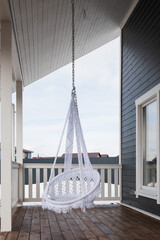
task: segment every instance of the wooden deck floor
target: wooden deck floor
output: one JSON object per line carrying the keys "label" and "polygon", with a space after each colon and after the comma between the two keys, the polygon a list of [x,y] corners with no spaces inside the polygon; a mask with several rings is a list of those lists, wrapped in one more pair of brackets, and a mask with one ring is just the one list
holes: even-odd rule
{"label": "wooden deck floor", "polygon": [[79,210],[74,210],[69,213],[65,214],[56,214],[52,211],[42,210],[41,207],[19,207],[19,210],[15,213],[13,223],[13,231],[11,232],[0,234],[0,240],[29,240],[27,239],[34,240],[59,240],[63,239],[70,240],[74,239],[79,240],[85,239],[114,240],[142,240],[140,239],[149,240],[160,240],[160,221],[156,220],[152,218],[139,213],[135,211],[119,205],[109,205],[105,207],[98,207],[87,211],[83,213]]}

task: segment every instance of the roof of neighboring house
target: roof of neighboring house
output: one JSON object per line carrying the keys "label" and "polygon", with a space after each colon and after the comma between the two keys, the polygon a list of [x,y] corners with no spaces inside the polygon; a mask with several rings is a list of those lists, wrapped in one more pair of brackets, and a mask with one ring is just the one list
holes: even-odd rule
{"label": "roof of neighboring house", "polygon": [[[119,157],[111,157],[103,158],[99,158],[95,157],[97,158],[90,158],[91,164],[118,164],[119,162]],[[50,163],[52,164],[54,162],[55,158],[33,158],[35,159],[31,158],[33,159],[24,159],[23,162],[26,163]],[[64,164],[64,158],[59,157],[57,160],[57,164]],[[78,163],[78,159],[77,158],[73,158],[72,160],[72,164],[76,164]]]}
{"label": "roof of neighboring house", "polygon": [[109,155],[107,154],[101,154],[102,159],[104,157],[109,157]]}
{"label": "roof of neighboring house", "polygon": [[[94,152],[92,153],[88,153],[89,158],[94,158],[101,157],[101,154],[98,152]],[[73,153],[72,156],[72,158],[78,158],[78,154],[77,153]],[[63,158],[65,157],[65,154],[64,154],[60,157]]]}
{"label": "roof of neighboring house", "polygon": [[32,153],[34,152],[29,150],[23,149],[23,152],[26,153]]}

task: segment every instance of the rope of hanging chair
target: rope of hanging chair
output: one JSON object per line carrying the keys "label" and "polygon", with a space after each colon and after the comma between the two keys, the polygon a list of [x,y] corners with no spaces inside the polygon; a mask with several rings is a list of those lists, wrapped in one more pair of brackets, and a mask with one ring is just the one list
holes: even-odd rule
{"label": "rope of hanging chair", "polygon": [[51,169],[51,174],[50,175],[49,182],[50,182],[53,176],[53,174],[57,160],[60,149],[62,142],[63,137],[64,135],[65,129],[67,124],[71,109],[71,103],[70,103],[67,115],[63,129],[59,144],[58,149],[56,155],[54,159],[54,162]]}
{"label": "rope of hanging chair", "polygon": [[77,107],[77,97],[75,83],[75,4],[74,0],[71,0],[72,8],[72,93],[74,96],[75,102]]}

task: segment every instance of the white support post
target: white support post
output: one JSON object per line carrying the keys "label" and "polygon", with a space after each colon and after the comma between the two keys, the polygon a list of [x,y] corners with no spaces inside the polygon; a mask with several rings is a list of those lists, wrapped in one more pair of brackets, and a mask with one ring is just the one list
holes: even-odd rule
{"label": "white support post", "polygon": [[15,106],[16,105],[12,104],[12,161],[16,162],[15,161]]}
{"label": "white support post", "polygon": [[157,132],[158,134],[157,139],[158,137],[157,146],[157,204],[160,204],[160,91],[158,91],[157,96],[157,117],[158,115],[157,121],[158,119],[157,124]]}
{"label": "white support post", "polygon": [[1,21],[1,232],[7,231],[11,231],[12,225],[12,211],[11,194],[12,190],[11,177],[11,172],[12,164],[11,166],[12,152],[12,94],[11,90],[12,80],[12,70],[11,47],[11,35],[12,37],[11,23],[8,21]]}
{"label": "white support post", "polygon": [[122,158],[121,153],[122,155],[121,151],[122,147],[122,141],[121,143],[122,139],[121,140],[122,136],[122,121],[121,123],[122,119],[122,112],[121,114],[122,110],[122,30],[120,30],[120,43],[119,41],[120,47],[120,66],[119,64],[120,68],[120,72],[119,70],[120,73],[119,77],[120,85],[119,84],[120,88],[120,96],[119,94],[120,98],[120,129],[119,127],[120,134],[120,138],[119,153],[119,164],[122,164]]}
{"label": "white support post", "polygon": [[23,201],[23,185],[24,181],[23,174],[23,90],[22,81],[16,81],[16,157],[17,163],[20,163],[21,165],[19,169],[19,201],[22,205]]}
{"label": "white support post", "polygon": [[[120,81],[120,139],[119,154],[119,164],[122,164],[122,49],[123,51],[122,46],[123,46],[122,43],[122,28],[120,31],[120,72],[119,70],[120,74],[120,79],[119,77]],[[120,190],[121,202],[122,200],[122,194],[123,196],[122,191],[122,170],[119,170],[119,178]]]}

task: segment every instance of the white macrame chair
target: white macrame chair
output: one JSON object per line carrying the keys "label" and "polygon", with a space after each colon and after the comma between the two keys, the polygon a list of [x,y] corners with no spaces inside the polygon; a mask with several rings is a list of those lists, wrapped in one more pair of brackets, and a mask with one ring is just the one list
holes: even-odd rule
{"label": "white macrame chair", "polygon": [[[80,208],[84,212],[86,208],[90,208],[94,206],[93,202],[96,197],[98,197],[101,191],[100,188],[100,176],[98,171],[94,170],[89,159],[83,135],[76,102],[76,96],[73,91],[65,124],[56,156],[53,164],[49,181],[44,191],[42,198],[42,208],[52,210],[59,213],[65,213],[69,211],[73,208]],[[62,140],[67,124],[68,124],[66,142],[66,146],[64,162],[64,172],[54,177],[55,166],[60,148]],[[79,167],[74,169],[71,168],[72,164],[72,158],[73,146],[74,134],[76,137],[77,148],[78,154],[78,161]],[[83,156],[81,155],[83,150]]]}

